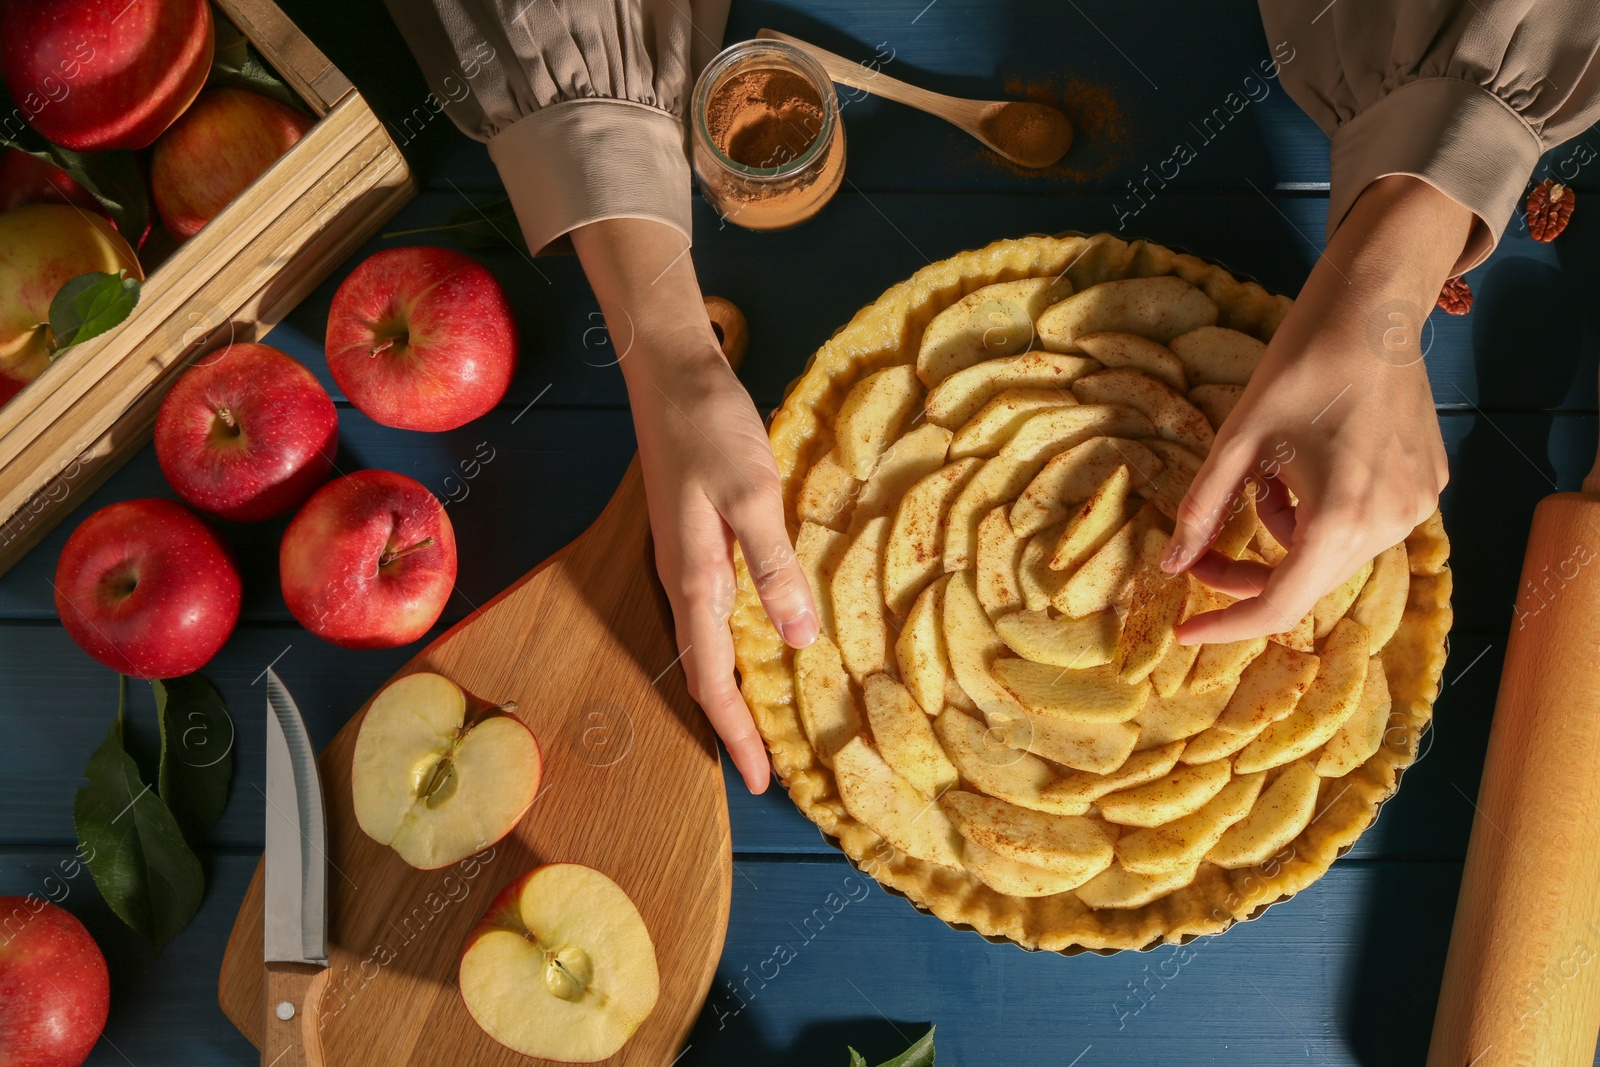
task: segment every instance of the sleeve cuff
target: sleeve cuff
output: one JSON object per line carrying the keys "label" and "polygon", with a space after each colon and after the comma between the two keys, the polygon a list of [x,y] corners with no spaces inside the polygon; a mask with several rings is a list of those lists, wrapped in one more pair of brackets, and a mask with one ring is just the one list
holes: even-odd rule
{"label": "sleeve cuff", "polygon": [[1428,78],[1404,84],[1338,128],[1333,135],[1331,154],[1331,188],[1327,232],[1330,238],[1366,187],[1378,178],[1397,174],[1418,177],[1475,213],[1478,218],[1452,274],[1465,273],[1488,257],[1518,206],[1524,186],[1542,154],[1539,138],[1517,113],[1486,88],[1455,78]]}
{"label": "sleeve cuff", "polygon": [[666,222],[692,241],[690,168],[685,151],[683,124],[670,113],[645,105],[614,99],[578,99],[540,109],[517,120],[488,141],[488,150],[498,170],[530,250],[535,253],[575,228],[610,218],[644,218]]}

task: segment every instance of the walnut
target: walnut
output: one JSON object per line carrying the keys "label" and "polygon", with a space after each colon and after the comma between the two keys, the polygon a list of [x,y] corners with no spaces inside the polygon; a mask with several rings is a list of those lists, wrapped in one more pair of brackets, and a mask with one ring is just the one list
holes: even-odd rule
{"label": "walnut", "polygon": [[1463,277],[1455,277],[1446,281],[1437,299],[1437,307],[1452,315],[1465,315],[1470,311],[1473,300],[1473,293]]}
{"label": "walnut", "polygon": [[1555,239],[1568,225],[1575,206],[1575,195],[1570,188],[1547,178],[1534,187],[1526,206],[1527,218],[1530,234],[1536,241],[1549,242]]}

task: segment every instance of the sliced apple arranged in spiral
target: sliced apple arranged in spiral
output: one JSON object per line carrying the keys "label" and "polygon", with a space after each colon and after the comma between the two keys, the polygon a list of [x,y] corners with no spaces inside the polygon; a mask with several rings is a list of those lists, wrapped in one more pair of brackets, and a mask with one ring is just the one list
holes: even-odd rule
{"label": "sliced apple arranged in spiral", "polygon": [[433,673],[416,673],[397,680],[381,690],[366,712],[357,738],[351,775],[354,812],[364,833],[395,850],[406,863],[423,870],[446,867],[499,841],[526,814],[538,793],[542,761],[538,743],[524,722],[498,708],[470,717],[467,696],[453,681]]}

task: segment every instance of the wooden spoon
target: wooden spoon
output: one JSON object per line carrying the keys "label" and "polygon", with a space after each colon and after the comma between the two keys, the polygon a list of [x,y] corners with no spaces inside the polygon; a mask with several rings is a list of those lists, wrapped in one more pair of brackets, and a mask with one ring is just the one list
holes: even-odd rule
{"label": "wooden spoon", "polygon": [[819,63],[834,82],[913,107],[948,121],[1010,161],[1029,168],[1047,167],[1059,160],[1072,144],[1072,127],[1063,113],[1054,107],[1031,102],[974,100],[933,92],[883,74],[787,34],[764,28],[757,33],[759,38],[784,42],[802,50]]}

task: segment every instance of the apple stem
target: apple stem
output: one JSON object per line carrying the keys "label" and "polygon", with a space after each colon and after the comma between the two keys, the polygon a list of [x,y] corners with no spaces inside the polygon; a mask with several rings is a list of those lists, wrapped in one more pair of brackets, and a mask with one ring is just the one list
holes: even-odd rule
{"label": "apple stem", "polygon": [[396,342],[398,338],[392,337],[388,337],[371,348],[369,352],[369,356],[375,357],[391,348]]}
{"label": "apple stem", "polygon": [[379,556],[379,568],[386,566],[407,555],[433,544],[435,539],[431,536],[402,549],[386,552]]}
{"label": "apple stem", "polygon": [[217,409],[216,414],[218,419],[229,429],[237,433],[238,429],[237,419],[229,407],[224,406]]}

